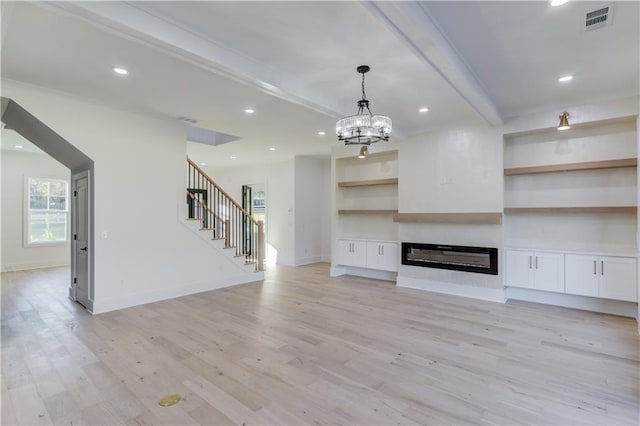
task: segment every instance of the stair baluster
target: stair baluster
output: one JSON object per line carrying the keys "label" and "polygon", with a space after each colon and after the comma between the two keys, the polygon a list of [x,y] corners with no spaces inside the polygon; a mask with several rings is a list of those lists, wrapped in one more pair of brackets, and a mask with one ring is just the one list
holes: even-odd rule
{"label": "stair baluster", "polygon": [[187,186],[187,202],[189,206],[189,218],[199,220],[203,229],[211,230],[214,239],[225,239],[225,248],[234,249],[236,256],[245,258],[245,264],[255,264],[256,271],[264,271],[264,225],[262,221],[257,221],[250,215],[203,171],[197,164],[187,157],[188,167]]}

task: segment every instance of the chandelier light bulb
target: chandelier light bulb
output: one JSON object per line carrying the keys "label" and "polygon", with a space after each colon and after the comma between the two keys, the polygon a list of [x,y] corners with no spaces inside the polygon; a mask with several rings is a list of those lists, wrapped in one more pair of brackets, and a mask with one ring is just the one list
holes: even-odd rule
{"label": "chandelier light bulb", "polygon": [[357,68],[357,72],[362,74],[362,98],[357,102],[358,110],[356,115],[345,117],[339,120],[336,124],[336,133],[339,141],[343,141],[346,145],[357,144],[367,145],[381,141],[388,141],[392,128],[392,122],[389,117],[380,115],[373,115],[369,107],[369,102],[366,98],[365,87],[365,75],[371,68],[366,65],[362,65]]}

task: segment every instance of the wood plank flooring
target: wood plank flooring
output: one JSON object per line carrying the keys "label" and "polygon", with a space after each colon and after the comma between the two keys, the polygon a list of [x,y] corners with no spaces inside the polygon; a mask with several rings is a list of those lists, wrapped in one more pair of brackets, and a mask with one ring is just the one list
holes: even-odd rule
{"label": "wood plank flooring", "polygon": [[[525,303],[498,304],[395,287],[394,283],[351,277],[329,278],[327,263],[295,268],[279,266],[267,271],[265,281],[92,316],[66,298],[68,269],[61,268],[2,274],[2,424],[176,424],[265,424],[280,425],[333,424],[387,425],[396,424],[602,424],[639,425],[640,342],[633,319]],[[157,400],[170,393],[180,393],[184,399],[172,407],[160,407]]]}

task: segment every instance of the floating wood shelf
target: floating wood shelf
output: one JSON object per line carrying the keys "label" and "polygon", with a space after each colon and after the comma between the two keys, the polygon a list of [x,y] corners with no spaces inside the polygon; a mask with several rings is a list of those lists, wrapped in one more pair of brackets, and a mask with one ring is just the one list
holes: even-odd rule
{"label": "floating wood shelf", "polygon": [[394,215],[393,222],[404,223],[429,223],[452,224],[480,224],[484,225],[497,224],[502,224],[502,213],[497,213],[489,212],[487,213],[399,213]]}
{"label": "floating wood shelf", "polygon": [[504,214],[525,214],[530,213],[537,214],[576,213],[614,213],[637,214],[637,206],[607,206],[603,207],[532,207],[510,208],[504,208]]}
{"label": "floating wood shelf", "polygon": [[398,178],[387,178],[385,179],[362,180],[358,181],[346,181],[338,182],[338,187],[358,187],[365,186],[388,185],[398,185]]}
{"label": "floating wood shelf", "polygon": [[637,158],[627,158],[623,159],[599,161],[572,163],[551,165],[511,168],[504,168],[504,175],[514,175],[535,174],[556,172],[569,171],[590,170],[616,168],[637,167]]}
{"label": "floating wood shelf", "polygon": [[370,215],[392,215],[397,213],[399,211],[395,210],[386,210],[380,209],[362,210],[364,209],[356,210],[348,210],[344,209],[346,210],[338,210],[338,214],[347,214]]}

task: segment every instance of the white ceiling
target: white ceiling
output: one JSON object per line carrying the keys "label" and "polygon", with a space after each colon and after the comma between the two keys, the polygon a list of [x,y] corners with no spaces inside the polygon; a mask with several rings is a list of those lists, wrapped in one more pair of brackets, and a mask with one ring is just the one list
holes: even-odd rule
{"label": "white ceiling", "polygon": [[[638,2],[616,3],[613,26],[586,34],[579,28],[585,10],[605,3],[574,2],[553,9],[543,2],[168,2],[120,2],[2,3],[2,77],[176,117],[182,116],[198,120],[197,126],[241,137],[239,141],[217,146],[188,143],[188,153],[196,160],[214,167],[287,159],[294,155],[328,155],[330,146],[337,144],[333,131],[336,118],[355,113],[361,79],[354,69],[362,63],[372,66],[365,84],[373,112],[393,117],[395,138],[399,139],[441,127],[480,119],[497,126],[506,118],[534,111],[638,94]],[[576,73],[575,81],[567,85],[559,85],[556,78],[563,73]],[[127,77],[118,77],[110,71],[115,64],[130,69]],[[431,108],[427,115],[416,112],[421,105]],[[249,106],[257,111],[251,117],[242,111]],[[318,137],[319,129],[328,133]]]}

